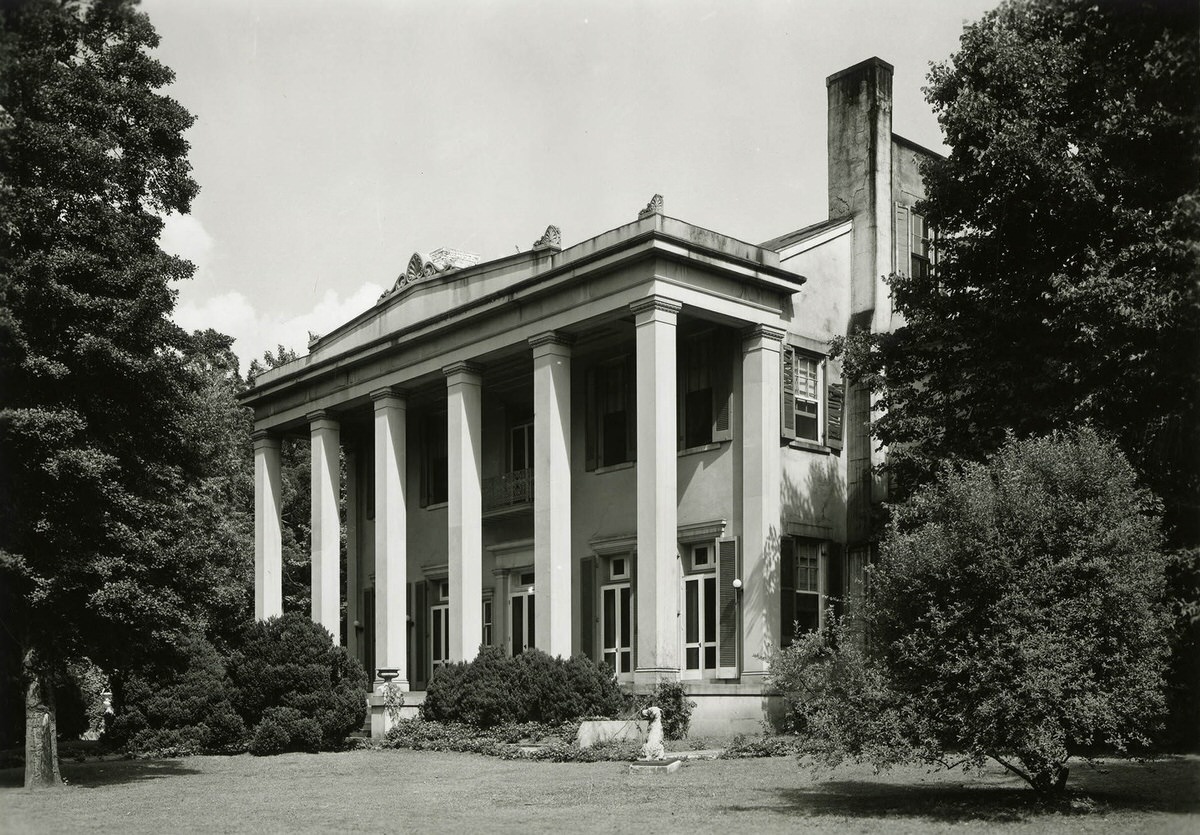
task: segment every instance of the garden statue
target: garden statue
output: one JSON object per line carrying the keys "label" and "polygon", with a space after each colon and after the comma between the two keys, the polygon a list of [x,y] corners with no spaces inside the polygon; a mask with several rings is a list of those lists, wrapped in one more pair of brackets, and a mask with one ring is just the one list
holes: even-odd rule
{"label": "garden statue", "polygon": [[662,712],[658,706],[650,706],[641,712],[642,716],[650,720],[649,730],[647,740],[642,749],[642,759],[647,760],[665,760],[666,756],[663,741]]}

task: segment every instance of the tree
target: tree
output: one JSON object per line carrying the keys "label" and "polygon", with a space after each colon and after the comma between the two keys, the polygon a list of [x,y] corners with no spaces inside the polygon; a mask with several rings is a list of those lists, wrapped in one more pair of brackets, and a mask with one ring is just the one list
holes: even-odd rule
{"label": "tree", "polygon": [[111,674],[139,664],[203,619],[211,588],[194,559],[182,559],[170,520],[179,514],[178,498],[205,463],[189,439],[189,411],[202,382],[188,367],[189,339],[169,318],[175,299],[170,282],[190,277],[192,265],[162,252],[157,243],[164,213],[187,211],[195,194],[183,133],[193,119],[178,103],[156,91],[171,81],[173,73],[148,54],[159,41],[148,19],[125,0],[30,0],[3,5],[0,50],[0,169],[3,173],[0,238],[0,434],[4,464],[0,469],[0,617],[21,650],[27,683],[26,785],[60,783],[54,739],[55,711],[49,683],[68,658],[86,655]]}
{"label": "tree", "polygon": [[1146,742],[1164,708],[1163,683],[1171,615],[1163,598],[1165,559],[1155,497],[1138,483],[1135,471],[1114,444],[1087,427],[1075,433],[1010,441],[986,462],[949,467],[895,510],[876,565],[871,567],[866,610],[867,641],[864,648],[844,628],[806,636],[772,660],[772,682],[787,695],[806,735],[805,751],[829,762],[860,758],[884,767],[911,759],[945,764],[953,751],[968,765],[994,759],[1043,794],[1061,793],[1066,786],[1068,758],[1102,744],[1123,752]]}
{"label": "tree", "polygon": [[978,460],[1001,446],[1009,430],[1023,437],[1087,421],[1110,432],[1164,503],[1169,532],[1175,544],[1200,543],[1200,289],[1197,270],[1200,212],[1200,6],[1168,0],[1010,0],[965,29],[958,54],[932,68],[927,94],[951,152],[923,167],[928,197],[918,208],[936,230],[936,266],[931,275],[894,274],[889,285],[904,325],[891,334],[855,334],[842,343],[848,373],[877,391],[881,411],[873,431],[888,447],[898,495],[932,478],[941,462],[952,455]]}

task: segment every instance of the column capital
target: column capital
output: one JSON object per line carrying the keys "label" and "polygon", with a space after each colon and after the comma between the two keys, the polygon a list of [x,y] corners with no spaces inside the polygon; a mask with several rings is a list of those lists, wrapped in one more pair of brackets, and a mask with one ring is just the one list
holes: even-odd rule
{"label": "column capital", "polygon": [[536,335],[528,339],[528,343],[536,355],[539,348],[556,348],[569,350],[575,339],[571,335],[558,331],[548,331]]}
{"label": "column capital", "polygon": [[784,330],[773,326],[759,323],[750,326],[742,330],[743,341],[747,343],[756,340],[761,340],[764,344],[773,342],[777,343],[781,343],[786,334]]}
{"label": "column capital", "polygon": [[281,438],[274,433],[267,430],[256,430],[250,435],[255,449],[266,448],[281,448]]}
{"label": "column capital", "polygon": [[406,405],[407,391],[396,386],[388,386],[373,390],[369,394],[377,409],[383,406],[403,407]]}
{"label": "column capital", "polygon": [[653,295],[648,297],[636,300],[629,305],[632,312],[636,315],[648,312],[662,312],[672,314],[678,314],[682,307],[681,303],[668,297],[657,295]]}
{"label": "column capital", "polygon": [[468,361],[460,361],[444,366],[442,370],[444,375],[451,382],[455,382],[451,378],[456,377],[460,377],[460,381],[466,381],[461,379],[466,376],[470,376],[475,378],[475,382],[478,382],[483,370],[479,364]]}
{"label": "column capital", "polygon": [[333,414],[327,410],[321,409],[306,414],[306,419],[309,423],[311,429],[336,428],[340,425]]}

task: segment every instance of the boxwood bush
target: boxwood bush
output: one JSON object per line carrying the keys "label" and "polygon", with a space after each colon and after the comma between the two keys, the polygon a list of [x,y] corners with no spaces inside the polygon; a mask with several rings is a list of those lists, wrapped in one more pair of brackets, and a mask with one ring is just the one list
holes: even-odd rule
{"label": "boxwood bush", "polygon": [[499,647],[483,647],[474,661],[447,665],[434,673],[421,712],[423,719],[444,722],[459,722],[479,728],[533,722],[555,725],[586,717],[613,716],[622,709],[623,696],[611,672],[582,655],[566,659],[531,650],[509,659]]}
{"label": "boxwood bush", "polygon": [[241,647],[229,659],[228,670],[234,689],[234,704],[246,725],[255,729],[251,749],[255,753],[277,753],[283,750],[339,749],[352,731],[361,727],[365,719],[367,679],[362,667],[343,647],[334,646],[329,632],[300,613],[291,613],[248,625]]}
{"label": "boxwood bush", "polygon": [[233,691],[218,651],[202,636],[194,635],[184,639],[178,647],[174,665],[150,673],[129,673],[123,680],[117,714],[103,738],[105,745],[136,754],[174,755],[215,750],[239,750],[244,743],[246,727],[232,704]]}

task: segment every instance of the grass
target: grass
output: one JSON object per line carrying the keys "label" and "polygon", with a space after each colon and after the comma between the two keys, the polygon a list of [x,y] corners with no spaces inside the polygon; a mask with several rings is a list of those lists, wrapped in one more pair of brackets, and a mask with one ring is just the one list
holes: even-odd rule
{"label": "grass", "polygon": [[867,767],[844,767],[815,777],[790,758],[688,762],[674,775],[633,775],[623,763],[560,764],[499,760],[475,755],[397,750],[362,750],[320,755],[291,754],[268,758],[207,756],[167,760],[112,760],[62,764],[69,785],[58,791],[24,791],[20,769],[0,770],[0,832],[222,832],[545,831],[747,831],[908,832],[1021,830],[1075,832],[1200,832],[1200,757],[1174,757],[1147,765],[1111,760],[1098,769],[1075,763],[1071,776],[1074,800],[1053,810],[1038,805],[1029,791],[998,768],[978,774],[934,773],[911,767],[875,776]]}

